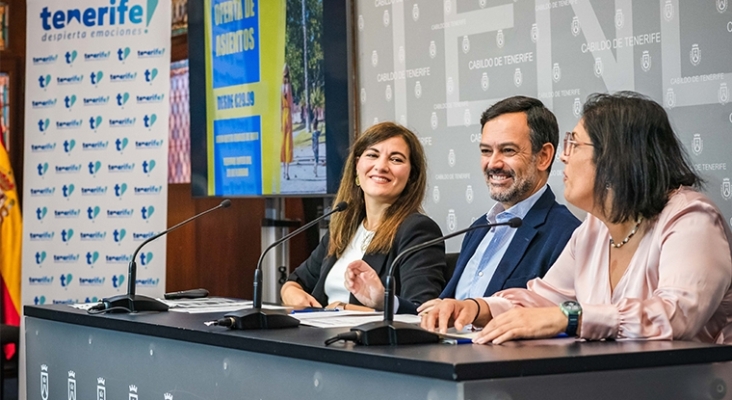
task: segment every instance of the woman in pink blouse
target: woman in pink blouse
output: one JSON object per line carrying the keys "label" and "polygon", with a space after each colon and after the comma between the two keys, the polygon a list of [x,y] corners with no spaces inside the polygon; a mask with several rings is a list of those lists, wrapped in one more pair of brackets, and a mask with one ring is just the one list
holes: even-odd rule
{"label": "woman in pink blouse", "polygon": [[589,215],[575,232],[561,255],[545,276],[528,282],[527,289],[508,289],[488,298],[444,301],[421,320],[423,328],[444,332],[453,324],[458,330],[469,324],[484,327],[473,342],[498,344],[513,339],[556,337],[560,332],[586,339],[694,340],[703,342],[732,344],[732,232],[718,209],[706,196],[695,190],[701,183],[674,133],[664,109],[653,101],[633,92],[622,92],[614,95],[592,94],[584,106],[582,118],[572,132],[567,133],[561,158],[564,164],[565,199]]}

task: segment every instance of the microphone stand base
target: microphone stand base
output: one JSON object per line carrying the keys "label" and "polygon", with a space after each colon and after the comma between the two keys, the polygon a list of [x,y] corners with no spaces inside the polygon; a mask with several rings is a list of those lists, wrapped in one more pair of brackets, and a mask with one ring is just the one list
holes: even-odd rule
{"label": "microphone stand base", "polygon": [[357,344],[369,346],[376,345],[399,345],[416,344],[437,343],[441,339],[438,335],[423,329],[421,327],[411,324],[395,321],[382,321],[384,320],[364,324],[351,328],[351,332],[357,332],[358,336]]}
{"label": "microphone stand base", "polygon": [[264,330],[273,329],[294,328],[300,325],[300,321],[281,310],[273,310],[257,308],[245,309],[237,311],[224,315],[224,319],[229,318],[234,320],[230,328],[240,330]]}
{"label": "microphone stand base", "polygon": [[129,312],[123,309],[127,309],[131,312],[158,311],[168,311],[169,307],[165,304],[153,298],[142,295],[131,295],[125,294],[121,295],[115,296],[101,300],[104,305],[104,309],[108,310],[115,307],[121,308],[108,311],[110,313],[118,313]]}

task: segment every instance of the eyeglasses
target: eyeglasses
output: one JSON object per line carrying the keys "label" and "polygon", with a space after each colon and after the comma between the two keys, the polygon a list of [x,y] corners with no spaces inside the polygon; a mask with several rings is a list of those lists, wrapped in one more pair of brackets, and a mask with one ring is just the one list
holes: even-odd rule
{"label": "eyeglasses", "polygon": [[580,145],[595,146],[591,143],[585,142],[579,142],[572,139],[574,132],[566,132],[565,137],[563,143],[563,155],[566,157],[570,157],[575,147],[582,146]]}

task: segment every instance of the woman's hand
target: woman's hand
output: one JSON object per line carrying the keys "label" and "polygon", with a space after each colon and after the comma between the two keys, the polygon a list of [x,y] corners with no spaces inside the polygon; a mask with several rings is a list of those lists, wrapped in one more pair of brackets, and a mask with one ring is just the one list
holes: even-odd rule
{"label": "woman's hand", "polygon": [[431,300],[430,300],[420,305],[417,309],[418,314],[419,316],[423,316],[430,312],[433,309],[438,305],[439,305],[442,300],[441,298],[436,298]]}
{"label": "woman's hand", "polygon": [[290,281],[284,284],[281,290],[281,296],[283,305],[297,307],[322,307],[322,305],[312,296],[303,290],[301,286],[297,283]]}
{"label": "woman's hand", "polygon": [[357,260],[350,263],[347,267],[345,275],[345,288],[350,291],[359,302],[365,306],[379,310],[383,310],[384,302],[384,287],[379,277],[374,270],[367,263],[362,260]]}
{"label": "woman's hand", "polygon": [[[421,327],[433,332],[446,333],[448,328],[453,326],[458,330],[462,330],[467,325],[490,317],[490,310],[485,302],[478,299],[474,300],[464,300],[460,301],[453,299],[442,299],[428,313],[422,313]],[[480,302],[481,306],[479,310],[477,302]]]}
{"label": "woman's hand", "polygon": [[556,336],[561,333],[566,331],[568,320],[559,307],[544,307],[542,308],[515,308],[497,316],[488,323],[474,340],[475,343],[485,344],[487,343],[500,344],[509,340],[524,339],[551,338]]}

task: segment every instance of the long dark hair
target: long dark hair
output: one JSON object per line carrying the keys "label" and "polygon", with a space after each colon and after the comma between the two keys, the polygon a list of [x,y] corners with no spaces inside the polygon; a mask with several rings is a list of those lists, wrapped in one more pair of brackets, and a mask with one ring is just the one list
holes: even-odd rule
{"label": "long dark hair", "polygon": [[[682,186],[702,187],[703,181],[695,172],[687,154],[674,132],[666,112],[661,105],[647,97],[634,92],[625,91],[614,94],[591,94],[583,107],[582,122],[594,146],[593,161],[596,166],[596,176],[593,190],[595,201],[604,207],[603,212],[612,223],[636,220],[640,217],[651,219],[657,216],[664,208],[672,191]],[[606,206],[608,189],[612,190],[612,201],[608,210]]]}
{"label": "long dark hair", "polygon": [[350,205],[346,210],[333,216],[330,223],[330,239],[328,255],[340,256],[346,248],[361,223],[366,216],[366,211],[363,192],[356,182],[356,163],[365,150],[375,144],[394,137],[401,137],[407,144],[409,148],[410,173],[408,181],[398,199],[386,210],[382,220],[367,250],[370,253],[386,253],[390,250],[398,228],[405,219],[412,213],[422,211],[421,204],[424,197],[426,186],[426,162],[423,148],[416,135],[405,127],[389,122],[384,122],[372,126],[362,133],[352,146],[345,164],[341,181],[335,202],[346,201]]}

